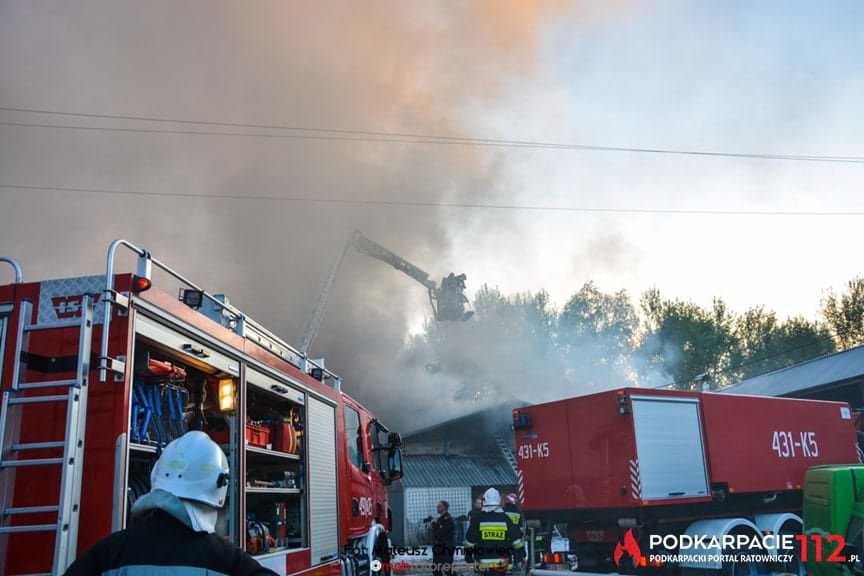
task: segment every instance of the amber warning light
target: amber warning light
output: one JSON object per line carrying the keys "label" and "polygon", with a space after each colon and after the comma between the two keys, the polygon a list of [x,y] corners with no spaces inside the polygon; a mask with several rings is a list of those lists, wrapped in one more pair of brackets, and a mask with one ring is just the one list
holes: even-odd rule
{"label": "amber warning light", "polygon": [[151,288],[152,284],[151,279],[141,276],[133,275],[132,280],[132,291],[135,293],[140,293],[145,291]]}

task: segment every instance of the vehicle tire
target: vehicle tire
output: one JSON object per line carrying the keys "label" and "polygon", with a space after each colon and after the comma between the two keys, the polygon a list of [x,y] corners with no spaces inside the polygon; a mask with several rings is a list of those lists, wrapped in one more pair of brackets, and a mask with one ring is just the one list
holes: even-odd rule
{"label": "vehicle tire", "polygon": [[[766,567],[757,562],[747,561],[739,561],[726,562],[723,563],[720,570],[720,576],[754,576],[767,573]],[[733,529],[730,533],[734,534],[743,533]],[[746,529],[744,532],[752,534],[752,530]],[[740,553],[733,554],[736,558],[740,557]],[[728,553],[724,551],[724,554]]]}
{"label": "vehicle tire", "polygon": [[390,553],[389,539],[386,532],[382,532],[376,540],[372,553],[373,560],[377,560],[381,562],[383,566],[380,571],[372,574],[379,576],[391,576],[391,571],[390,564],[391,560]]}
{"label": "vehicle tire", "polygon": [[[780,563],[776,565],[776,571],[786,574],[791,574],[795,576],[805,576],[806,572],[805,566],[801,559],[800,546],[800,542],[796,541],[792,560],[784,563]],[[779,535],[785,535],[789,534],[794,535],[801,534],[801,526],[796,522],[789,522],[787,521],[780,530]]]}

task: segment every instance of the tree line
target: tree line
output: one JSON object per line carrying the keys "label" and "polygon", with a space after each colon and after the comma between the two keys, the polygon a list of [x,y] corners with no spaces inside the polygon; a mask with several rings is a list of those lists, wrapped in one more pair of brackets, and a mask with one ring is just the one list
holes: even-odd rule
{"label": "tree line", "polygon": [[500,389],[496,381],[516,376],[529,380],[533,374],[584,390],[630,384],[645,386],[671,386],[683,389],[719,389],[741,380],[864,343],[864,276],[851,280],[839,294],[831,290],[825,295],[817,318],[798,316],[782,318],[765,305],[738,312],[732,311],[721,297],[714,298],[710,306],[701,306],[691,301],[664,297],[658,288],[648,289],[635,301],[627,291],[603,292],[590,280],[571,296],[560,309],[553,307],[546,291],[505,295],[498,289],[483,285],[474,296],[475,318],[458,327],[430,322],[414,345],[432,353],[436,359],[428,369],[463,375],[462,395],[478,398]]}

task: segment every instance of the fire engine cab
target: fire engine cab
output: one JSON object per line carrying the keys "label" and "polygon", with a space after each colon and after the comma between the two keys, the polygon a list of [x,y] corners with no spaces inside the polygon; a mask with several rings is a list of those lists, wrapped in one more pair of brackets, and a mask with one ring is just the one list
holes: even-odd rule
{"label": "fire engine cab", "polygon": [[[359,403],[341,391],[341,380],[319,360],[311,360],[219,296],[209,293],[143,249],[121,239],[109,246],[106,274],[24,283],[20,265],[6,257],[0,263],[11,265],[15,282],[0,286],[0,383],[3,392],[0,426],[0,574],[62,573],[80,552],[108,534],[126,527],[134,501],[149,491],[150,472],[164,445],[191,429],[203,430],[224,449],[230,464],[229,496],[216,532],[251,553],[262,564],[281,574],[324,574],[354,576],[368,574],[373,560],[387,561],[390,518],[386,486],[401,476],[401,439]],[[137,262],[136,273],[115,273],[115,257],[120,250],[130,250]],[[153,272],[179,288],[179,298],[154,284]]]}

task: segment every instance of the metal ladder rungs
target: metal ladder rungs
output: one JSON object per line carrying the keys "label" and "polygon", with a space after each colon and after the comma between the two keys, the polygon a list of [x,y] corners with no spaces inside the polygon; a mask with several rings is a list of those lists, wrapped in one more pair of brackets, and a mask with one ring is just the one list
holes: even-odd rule
{"label": "metal ladder rungs", "polygon": [[55,523],[53,524],[31,525],[9,526],[0,526],[0,534],[20,533],[27,532],[55,531],[59,525]]}
{"label": "metal ladder rungs", "polygon": [[29,323],[24,326],[23,331],[26,332],[31,332],[43,330],[48,330],[57,328],[76,327],[80,326],[80,320],[76,319],[69,320],[65,320],[49,323],[35,324]]}
{"label": "metal ladder rungs", "polygon": [[[13,499],[16,493],[14,475],[11,490],[4,490],[0,504],[0,521],[32,514],[57,514],[53,523],[37,524],[35,517],[28,526],[0,522],[0,535],[33,532],[55,533],[51,574],[62,574],[75,559],[78,533],[86,424],[89,375],[91,371],[92,347],[95,307],[91,293],[82,297],[81,311],[79,320],[37,326],[30,323],[33,309],[32,302],[25,299],[20,302],[11,385],[3,391],[0,407],[0,470],[9,471],[22,467],[59,465],[60,487],[56,504],[50,500],[35,506],[15,506]],[[45,381],[25,381],[29,335],[38,330],[79,326],[77,348],[77,364],[74,371],[75,377]],[[27,413],[26,405],[64,403],[66,407],[64,436],[61,440],[27,442],[20,439],[22,421]],[[21,450],[63,450],[62,457],[21,458]],[[27,395],[29,390],[46,390],[42,395]],[[52,388],[62,389],[63,394],[52,394]],[[39,428],[39,422],[34,419],[30,427]],[[16,459],[5,459],[12,453],[18,453]]]}
{"label": "metal ladder rungs", "polygon": [[18,385],[18,390],[21,391],[26,390],[59,387],[78,387],[79,383],[77,379],[65,379],[67,380],[46,381],[42,382],[22,383]]}
{"label": "metal ladder rungs", "polygon": [[38,396],[15,398],[9,398],[9,405],[20,404],[31,404],[64,401],[68,400],[68,395],[46,395],[44,396]]}
{"label": "metal ladder rungs", "polygon": [[13,451],[44,449],[57,448],[63,448],[66,444],[62,441],[53,441],[51,442],[40,442],[20,443],[12,444],[11,449]]}
{"label": "metal ladder rungs", "polygon": [[63,464],[63,457],[57,458],[28,459],[10,460],[5,460],[0,463],[0,467],[15,467],[34,466]]}
{"label": "metal ladder rungs", "polygon": [[50,505],[48,506],[15,507],[3,509],[3,515],[31,514],[53,512],[59,512],[59,506],[55,505]]}

